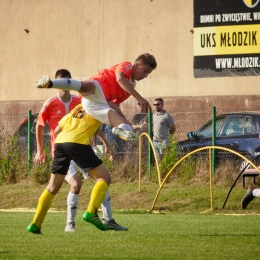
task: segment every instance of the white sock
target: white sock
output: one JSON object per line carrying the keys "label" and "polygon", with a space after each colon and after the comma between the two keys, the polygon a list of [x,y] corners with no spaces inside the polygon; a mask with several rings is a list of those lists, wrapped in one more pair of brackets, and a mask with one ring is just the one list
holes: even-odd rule
{"label": "white sock", "polygon": [[260,189],[254,189],[252,192],[253,196],[256,197],[260,197]]}
{"label": "white sock", "polygon": [[67,222],[75,222],[75,219],[77,211],[78,203],[78,199],[79,195],[78,194],[74,194],[70,192],[69,191],[67,198]]}
{"label": "white sock", "polygon": [[53,85],[52,88],[54,88],[64,90],[72,90],[79,91],[81,87],[81,82],[77,80],[71,79],[54,79],[56,80],[52,80]]}
{"label": "white sock", "polygon": [[121,123],[123,124],[118,125],[118,128],[120,128],[127,131],[132,131],[133,130],[131,126],[127,124]]}
{"label": "white sock", "polygon": [[112,218],[112,211],[110,199],[110,194],[108,189],[105,197],[101,205],[103,214],[103,219],[108,220],[106,221],[110,221]]}

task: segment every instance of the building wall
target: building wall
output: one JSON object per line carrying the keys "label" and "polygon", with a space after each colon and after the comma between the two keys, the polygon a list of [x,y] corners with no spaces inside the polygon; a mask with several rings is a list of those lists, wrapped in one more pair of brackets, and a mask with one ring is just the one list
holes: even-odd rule
{"label": "building wall", "polygon": [[[137,83],[137,89],[142,95],[150,100],[157,97],[166,97],[169,108],[176,109],[193,109],[209,107],[213,104],[218,107],[228,106],[232,109],[258,105],[258,85],[259,79],[255,77],[211,78],[194,79],[193,74],[193,35],[191,31],[193,27],[193,1],[153,0],[39,0],[21,0],[17,1],[1,0],[0,5],[2,12],[0,19],[0,57],[0,107],[1,111],[7,111],[11,103],[12,111],[23,113],[28,107],[39,110],[44,100],[55,94],[57,90],[40,90],[35,88],[35,81],[45,73],[53,78],[57,69],[65,68],[71,71],[74,78],[84,79],[94,74],[100,69],[113,65],[124,60],[133,61],[140,53],[149,52],[157,58],[158,68],[146,79]],[[136,102],[131,98],[122,105],[122,109],[128,109]]]}

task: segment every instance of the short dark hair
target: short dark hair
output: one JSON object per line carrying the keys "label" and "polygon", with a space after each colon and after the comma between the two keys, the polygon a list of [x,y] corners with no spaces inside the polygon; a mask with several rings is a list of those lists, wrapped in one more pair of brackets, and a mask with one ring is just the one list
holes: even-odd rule
{"label": "short dark hair", "polygon": [[153,100],[155,101],[159,101],[163,103],[164,105],[164,102],[162,98],[157,98]]}
{"label": "short dark hair", "polygon": [[155,57],[152,55],[148,53],[144,53],[146,54],[142,54],[138,56],[135,62],[140,61],[144,64],[147,65],[149,65],[152,69],[153,70],[157,67],[157,63]]}
{"label": "short dark hair", "polygon": [[68,70],[64,69],[61,69],[57,71],[55,75],[55,78],[59,77],[62,78],[68,77],[71,78],[71,74]]}

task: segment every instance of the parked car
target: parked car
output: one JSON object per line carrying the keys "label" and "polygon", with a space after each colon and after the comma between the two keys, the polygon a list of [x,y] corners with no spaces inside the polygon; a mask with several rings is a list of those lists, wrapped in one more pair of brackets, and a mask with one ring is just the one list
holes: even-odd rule
{"label": "parked car", "polygon": [[[219,146],[231,149],[241,154],[250,160],[260,153],[260,114],[250,113],[228,113],[226,114],[222,114],[216,117],[216,146]],[[212,120],[210,120],[195,132],[187,132],[188,140],[183,140],[178,142],[178,152],[181,157],[196,149],[212,145]],[[216,150],[216,158],[217,162],[221,162],[224,160],[237,160],[234,162],[239,164],[240,169],[244,168],[247,162],[228,152],[223,150]],[[204,155],[208,154],[207,151],[202,151],[199,155]]]}
{"label": "parked car", "polygon": [[[27,152],[28,142],[28,118],[25,118],[23,122],[20,125],[16,133],[18,136],[18,143],[21,147],[21,149]],[[37,148],[36,141],[36,137],[35,130],[38,113],[37,114],[33,114],[32,117],[31,140],[31,144],[32,154],[36,153]],[[50,131],[49,126],[47,123],[43,128],[43,145],[49,147],[50,147]],[[26,148],[26,149],[23,148],[27,147]]]}

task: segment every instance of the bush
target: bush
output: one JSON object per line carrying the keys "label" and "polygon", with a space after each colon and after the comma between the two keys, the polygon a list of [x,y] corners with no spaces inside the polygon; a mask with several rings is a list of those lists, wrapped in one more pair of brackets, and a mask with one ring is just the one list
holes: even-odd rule
{"label": "bush", "polygon": [[50,178],[52,163],[52,154],[49,147],[44,147],[45,159],[45,163],[41,165],[34,164],[30,172],[31,177],[33,181],[39,184],[44,184],[48,182]]}
{"label": "bush", "polygon": [[163,157],[161,161],[160,162],[160,168],[162,176],[164,178],[169,171],[174,165],[178,160],[177,144],[177,140],[173,139],[173,135],[169,135],[169,145],[164,149],[163,153]]}
{"label": "bush", "polygon": [[[50,147],[44,147],[46,162],[42,165],[34,164],[28,176],[28,168],[27,153],[23,153],[18,141],[18,137],[16,135],[12,137],[7,141],[3,142],[0,135],[1,154],[0,157],[0,185],[5,184],[15,183],[20,180],[30,178],[35,182],[39,184],[44,184],[49,181],[50,177],[52,162]],[[112,182],[132,182],[138,180],[139,174],[139,165],[138,144],[132,144],[127,147],[127,152],[123,153],[118,153],[115,160],[111,162],[101,154],[101,158],[112,176]],[[209,163],[208,158],[202,158],[197,155],[195,156],[191,156],[182,161],[180,165],[174,169],[167,180],[168,183],[174,179],[179,183],[188,185],[192,182],[203,184],[209,183]],[[216,169],[215,175],[213,177],[214,184],[229,186],[231,185],[237,176],[238,172],[233,164],[229,163],[224,164],[222,163]],[[160,168],[162,180],[168,173],[178,160],[177,143],[170,141],[168,146],[164,149],[164,155],[160,163]],[[148,156],[146,143],[143,148],[142,152],[141,173],[143,178],[158,183],[158,178],[157,169],[155,165],[152,168],[152,175],[148,175]]]}
{"label": "bush", "polygon": [[0,160],[0,184],[6,184],[15,183],[19,180],[25,179],[27,176],[27,172],[28,164],[26,155],[22,153],[22,151],[19,146],[18,143],[18,137],[19,136],[15,135],[8,139],[6,143],[2,142],[1,141],[2,147],[1,146],[3,152],[3,149],[5,151]]}

